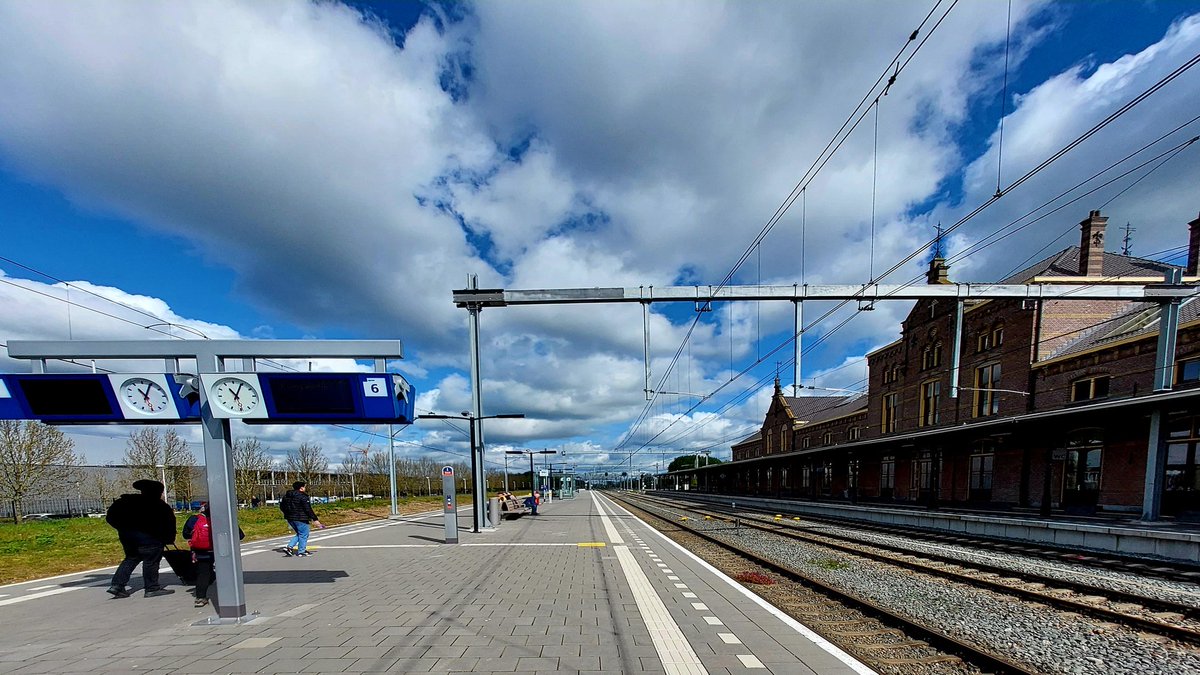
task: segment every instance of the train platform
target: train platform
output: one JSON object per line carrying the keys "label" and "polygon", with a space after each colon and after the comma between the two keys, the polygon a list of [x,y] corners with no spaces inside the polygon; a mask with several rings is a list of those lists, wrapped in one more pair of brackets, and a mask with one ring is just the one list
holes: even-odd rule
{"label": "train platform", "polygon": [[113,599],[105,591],[113,568],[0,587],[0,673],[524,673],[547,674],[654,673],[683,674],[773,673],[786,675],[864,673],[872,671],[660,534],[600,493],[581,490],[575,499],[543,504],[538,515],[503,522],[493,529],[470,533],[470,509],[460,511],[460,544],[444,544],[441,513],[334,528],[313,535],[310,558],[287,557],[276,550],[286,539],[252,542],[243,547],[246,600],[254,619],[237,625],[216,623],[213,607],[194,608],[191,597],[164,566],[163,581],[179,592],[165,597]]}
{"label": "train platform", "polygon": [[658,491],[659,495],[728,506],[733,503],[742,507],[804,516],[838,518],[863,522],[959,533],[1015,541],[1110,552],[1119,554],[1156,557],[1172,561],[1194,563],[1200,559],[1200,524],[1165,520],[1145,523],[1132,514],[1114,514],[1086,517],[1060,515],[1046,518],[1023,512],[986,511],[966,511],[952,508],[930,509],[916,506],[828,501],[814,501],[682,491]]}

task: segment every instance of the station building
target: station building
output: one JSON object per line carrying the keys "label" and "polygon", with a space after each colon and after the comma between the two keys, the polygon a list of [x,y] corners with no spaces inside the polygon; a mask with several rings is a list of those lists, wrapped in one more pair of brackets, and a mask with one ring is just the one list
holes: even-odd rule
{"label": "station building", "polygon": [[[1148,487],[1146,475],[1156,437],[1165,447],[1165,473],[1153,488],[1161,491],[1161,515],[1186,519],[1200,518],[1200,474],[1197,469],[1200,423],[1200,303],[1193,299],[1180,305],[1175,359],[1169,390],[1153,390],[1161,305],[1157,303],[1083,300],[975,300],[964,305],[957,382],[951,382],[957,302],[927,298],[916,303],[901,327],[899,339],[868,354],[869,380],[866,395],[788,397],[777,383],[761,429],[733,446],[732,461],[704,469],[697,486],[712,491],[793,498],[956,506],[1080,514],[1143,511]],[[1104,251],[1105,217],[1095,210],[1080,225],[1080,245],[1066,248],[999,282],[1005,284],[1156,284],[1178,269],[1185,284],[1195,284],[1200,263],[1200,218],[1190,222],[1186,268]],[[951,284],[945,260],[936,257],[929,265],[927,284]],[[1154,412],[1163,428],[1150,429]]]}

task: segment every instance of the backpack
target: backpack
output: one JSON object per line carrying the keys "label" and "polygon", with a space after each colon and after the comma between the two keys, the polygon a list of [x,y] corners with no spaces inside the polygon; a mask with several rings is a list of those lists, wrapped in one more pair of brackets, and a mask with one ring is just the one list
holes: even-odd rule
{"label": "backpack", "polygon": [[205,515],[199,514],[195,523],[189,543],[192,550],[203,550],[207,551],[212,549],[212,542],[211,527],[209,521]]}

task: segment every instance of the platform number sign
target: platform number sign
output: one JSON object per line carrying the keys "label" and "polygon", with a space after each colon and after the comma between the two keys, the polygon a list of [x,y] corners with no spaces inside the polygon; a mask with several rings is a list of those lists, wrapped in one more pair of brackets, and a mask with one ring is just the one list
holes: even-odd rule
{"label": "platform number sign", "polygon": [[454,477],[454,470],[452,466],[444,466],[442,469],[442,473],[443,477]]}
{"label": "platform number sign", "polygon": [[364,379],[363,383],[364,397],[385,397],[389,395],[386,379],[382,378],[369,377]]}

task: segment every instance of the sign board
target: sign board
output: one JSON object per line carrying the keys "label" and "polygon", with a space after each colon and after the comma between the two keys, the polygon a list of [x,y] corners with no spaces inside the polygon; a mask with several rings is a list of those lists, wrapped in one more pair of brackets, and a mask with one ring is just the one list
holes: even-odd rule
{"label": "sign board", "polygon": [[539,473],[539,477],[549,477],[549,471],[546,469],[541,469],[537,472]]}
{"label": "sign board", "polygon": [[1052,461],[1062,461],[1067,459],[1067,450],[1064,448],[1057,448],[1052,450]]}
{"label": "sign board", "polygon": [[0,374],[0,419],[35,419],[54,424],[165,423],[200,422],[200,411],[196,398],[188,399],[181,393],[185,384],[179,376],[158,373],[136,374],[110,374],[81,373],[77,374]]}
{"label": "sign board", "polygon": [[139,424],[190,423],[201,422],[200,388],[215,419],[240,419],[249,423],[411,423],[414,416],[413,388],[398,374],[380,373],[216,373],[199,375],[151,373],[119,374],[0,374],[0,419],[34,419],[53,424]]}
{"label": "sign board", "polygon": [[457,519],[457,508],[455,488],[454,470],[452,466],[443,466],[442,471],[442,481],[445,544],[458,544]]}
{"label": "sign board", "polygon": [[454,470],[452,466],[444,466],[442,469],[442,477],[454,477]]}

